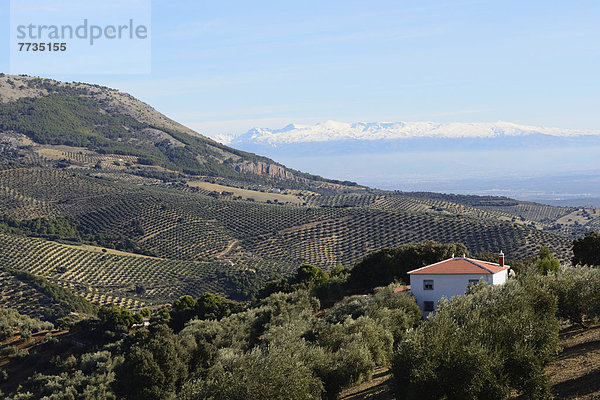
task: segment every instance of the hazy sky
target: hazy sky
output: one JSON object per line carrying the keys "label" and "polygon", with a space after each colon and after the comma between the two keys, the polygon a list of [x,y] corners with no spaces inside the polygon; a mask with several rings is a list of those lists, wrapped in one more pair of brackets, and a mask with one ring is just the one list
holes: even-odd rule
{"label": "hazy sky", "polygon": [[[152,4],[152,74],[145,75],[56,75],[51,78],[99,83],[131,93],[171,117],[205,134],[241,133],[254,126],[278,128],[291,122],[312,123],[331,119],[349,122],[416,120],[451,121],[492,121],[503,120],[536,125],[600,129],[600,2],[594,1],[323,1],[212,1],[154,0]],[[0,17],[2,51],[0,55],[0,71],[8,71],[9,1],[1,0]]]}

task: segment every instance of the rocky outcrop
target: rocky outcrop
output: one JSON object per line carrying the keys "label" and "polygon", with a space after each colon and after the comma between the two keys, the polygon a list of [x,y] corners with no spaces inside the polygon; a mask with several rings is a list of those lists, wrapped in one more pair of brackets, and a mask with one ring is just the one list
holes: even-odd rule
{"label": "rocky outcrop", "polygon": [[295,175],[285,169],[285,167],[279,165],[257,161],[258,162],[246,162],[235,166],[235,170],[238,172],[247,173],[251,173],[259,175],[267,175],[278,178],[283,179],[295,179]]}

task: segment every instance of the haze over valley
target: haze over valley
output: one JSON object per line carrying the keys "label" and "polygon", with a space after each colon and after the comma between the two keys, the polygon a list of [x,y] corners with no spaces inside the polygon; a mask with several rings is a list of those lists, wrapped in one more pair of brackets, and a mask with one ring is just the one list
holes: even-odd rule
{"label": "haze over valley", "polygon": [[328,121],[313,125],[291,124],[281,129],[256,128],[237,136],[214,135],[215,139],[241,149],[269,156],[292,168],[342,180],[353,180],[364,185],[390,190],[435,191],[464,194],[501,195],[525,200],[546,201],[562,201],[565,205],[597,204],[600,193],[600,130],[563,129],[520,125],[506,122],[488,123],[381,122],[373,123],[347,123]]}

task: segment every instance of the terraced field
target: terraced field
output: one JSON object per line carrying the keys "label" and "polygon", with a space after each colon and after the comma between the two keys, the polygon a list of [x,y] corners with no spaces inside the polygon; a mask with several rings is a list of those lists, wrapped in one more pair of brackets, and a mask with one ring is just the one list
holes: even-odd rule
{"label": "terraced field", "polygon": [[49,160],[67,160],[75,163],[89,166],[93,166],[97,163],[137,163],[139,157],[115,154],[99,154],[86,149],[67,146],[43,146],[40,148],[36,149],[36,153]]}
{"label": "terraced field", "polygon": [[0,271],[0,303],[2,307],[15,309],[20,313],[36,318],[42,318],[46,309],[58,309],[57,305],[53,304],[51,299],[46,295],[42,293],[28,284],[18,279],[10,273],[4,271]]}
{"label": "terraced field", "polygon": [[555,249],[556,253],[568,254],[569,240],[514,223],[492,218],[484,210],[470,218],[442,212],[387,211],[373,208],[348,207],[348,208],[276,206],[239,201],[217,200],[200,195],[184,194],[166,190],[154,190],[152,194],[136,195],[117,204],[79,217],[84,225],[106,234],[124,233],[132,236],[161,257],[188,260],[206,259],[223,255],[225,249],[228,257],[248,253],[264,259],[291,260],[295,263],[309,262],[328,267],[340,262],[348,265],[371,251],[413,241],[436,240],[444,242],[461,241],[474,251],[501,249],[518,257],[535,253],[542,242]]}
{"label": "terraced field", "polygon": [[[392,194],[370,193],[362,189],[347,193],[308,193],[301,197],[304,204],[283,205],[211,197],[205,190],[197,190],[181,183],[170,184],[120,171],[74,170],[24,166],[19,168],[0,168],[0,212],[22,219],[73,215],[83,231],[109,237],[126,236],[158,257],[153,258],[97,251],[38,239],[7,235],[0,236],[0,265],[28,271],[70,288],[98,304],[118,304],[132,308],[169,302],[183,294],[198,295],[205,291],[227,294],[236,292],[225,276],[236,271],[256,271],[263,277],[292,273],[303,262],[330,268],[339,263],[349,266],[370,252],[406,243],[430,240],[442,242],[462,242],[473,252],[502,250],[511,258],[520,258],[537,253],[541,245],[546,245],[565,262],[570,258],[571,238],[534,229],[545,218],[562,215],[566,210],[544,211],[546,206],[531,205],[499,207],[483,207],[451,202],[445,199]],[[530,221],[512,213],[527,212],[541,221]],[[143,295],[133,292],[136,285],[146,287]],[[100,179],[90,174],[105,174],[108,179]]]}
{"label": "terraced field", "polygon": [[327,267],[331,267],[340,262],[345,265],[352,265],[354,261],[373,251],[406,243],[433,240],[441,242],[462,242],[473,252],[488,250],[494,252],[502,250],[516,259],[536,252],[542,244],[548,245],[558,255],[569,255],[570,240],[516,224],[494,221],[479,221],[470,219],[411,213],[371,211],[351,209],[339,213],[336,218],[326,219],[297,229],[282,231],[270,236],[258,239],[250,238],[242,242],[242,246],[254,252],[270,258],[295,260],[299,263],[308,262]]}
{"label": "terraced field", "polygon": [[121,190],[114,186],[95,178],[59,169],[32,167],[25,167],[0,170],[0,211],[16,218],[27,219],[44,216],[49,217],[65,214],[75,214],[94,209],[102,205],[109,204]]}
{"label": "terraced field", "polygon": [[[117,304],[133,308],[167,303],[184,294],[198,296],[204,291],[245,296],[267,279],[291,273],[303,262],[329,268],[341,262],[348,267],[370,252],[402,244],[430,240],[465,243],[472,252],[503,250],[510,259],[534,255],[544,244],[565,262],[569,259],[572,237],[600,225],[600,212],[539,205],[506,198],[427,193],[388,192],[311,175],[289,169],[267,158],[233,149],[210,140],[173,121],[127,94],[93,85],[65,83],[23,76],[1,79],[0,124],[0,266],[24,270],[70,288],[98,304]],[[7,302],[28,291],[17,285],[15,289],[7,290]],[[0,288],[14,288],[16,282],[4,277]],[[52,242],[47,239],[70,239],[72,244]],[[156,256],[143,258],[128,251]]]}
{"label": "terraced field", "polygon": [[482,209],[493,211],[497,211],[513,215],[526,220],[552,223],[558,220],[562,217],[569,214],[575,210],[573,208],[565,207],[554,207],[541,204],[524,202],[519,204],[510,206],[481,206]]}
{"label": "terraced field", "polygon": [[[196,262],[169,260],[146,257],[127,256],[91,251],[36,238],[29,238],[4,234],[0,234],[0,265],[10,268],[29,272],[65,286],[99,304],[106,303],[120,304],[132,308],[137,308],[145,303],[160,302],[169,302],[184,294],[189,294],[197,296],[206,291],[217,293],[225,293],[225,284],[216,274],[216,270],[225,266],[216,262]],[[146,288],[144,295],[136,295],[133,290],[137,284]]]}
{"label": "terraced field", "polygon": [[466,204],[457,203],[441,199],[433,198],[412,197],[407,195],[384,195],[365,193],[352,193],[327,196],[313,196],[307,198],[307,205],[312,206],[344,208],[345,207],[361,207],[387,211],[424,212],[466,216],[481,219],[495,219],[520,223],[538,221],[544,221],[545,219],[518,218],[528,209],[532,215],[544,215],[560,217],[567,211],[562,209],[555,210],[555,207],[546,206],[541,204],[527,203],[512,207],[495,207],[485,206],[477,207]]}
{"label": "terraced field", "polygon": [[499,220],[519,222],[513,219],[513,215],[509,213],[496,210],[485,210],[487,209],[436,199],[431,199],[415,198],[407,196],[380,196],[372,207],[377,209],[395,211],[430,212],[445,214],[465,216],[480,219],[497,219]]}
{"label": "terraced field", "polygon": [[365,193],[349,193],[345,194],[323,195],[306,196],[305,198],[307,206],[318,207],[369,207],[375,204],[377,200],[383,196],[381,196]]}

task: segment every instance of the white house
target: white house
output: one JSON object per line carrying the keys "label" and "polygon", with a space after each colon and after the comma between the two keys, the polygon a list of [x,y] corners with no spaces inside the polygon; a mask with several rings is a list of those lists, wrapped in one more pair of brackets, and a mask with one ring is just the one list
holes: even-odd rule
{"label": "white house", "polygon": [[481,279],[491,285],[505,284],[508,276],[509,265],[504,265],[504,255],[501,251],[499,258],[499,264],[462,257],[455,257],[408,272],[410,279],[410,290],[415,297],[419,307],[427,314],[435,309],[439,300],[443,297],[450,298],[457,295],[464,295],[469,283],[478,283]]}

